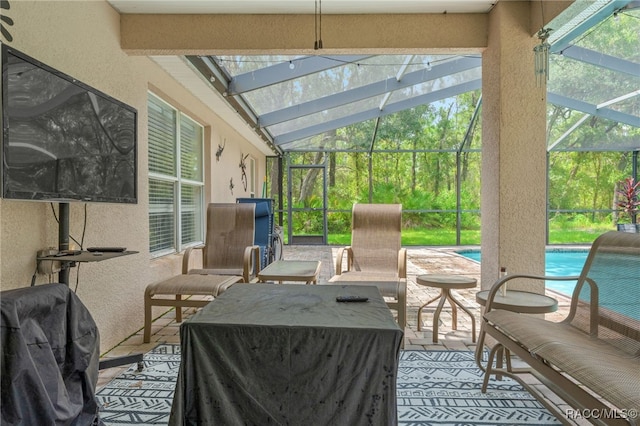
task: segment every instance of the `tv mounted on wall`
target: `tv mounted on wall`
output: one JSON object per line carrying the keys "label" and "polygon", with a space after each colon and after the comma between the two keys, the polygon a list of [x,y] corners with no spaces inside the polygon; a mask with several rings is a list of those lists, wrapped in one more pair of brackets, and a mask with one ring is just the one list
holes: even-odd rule
{"label": "tv mounted on wall", "polygon": [[68,202],[75,201],[129,203],[137,203],[137,110],[107,95],[8,46],[2,45],[2,197],[12,199]]}

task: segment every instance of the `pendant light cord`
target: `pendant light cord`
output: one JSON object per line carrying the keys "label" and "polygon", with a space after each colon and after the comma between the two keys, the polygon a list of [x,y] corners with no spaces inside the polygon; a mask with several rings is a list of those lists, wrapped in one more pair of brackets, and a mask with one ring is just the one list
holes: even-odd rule
{"label": "pendant light cord", "polygon": [[322,0],[315,0],[315,12],[314,17],[315,33],[315,37],[314,50],[323,49],[322,36]]}

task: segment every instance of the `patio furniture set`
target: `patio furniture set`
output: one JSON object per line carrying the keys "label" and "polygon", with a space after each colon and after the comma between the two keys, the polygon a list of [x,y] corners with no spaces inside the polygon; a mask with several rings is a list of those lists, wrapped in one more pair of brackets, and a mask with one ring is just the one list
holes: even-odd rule
{"label": "patio furniture set", "polygon": [[[236,284],[244,281],[244,263],[219,265],[207,238],[201,269],[190,268],[190,259],[184,259],[184,274],[149,286],[145,296],[145,340],[149,338],[151,305],[176,306],[176,317],[183,306],[200,306],[204,308],[181,326],[181,349],[183,356],[172,411],[172,422],[195,421],[205,412],[208,419],[233,422],[252,414],[256,423],[313,421],[327,424],[365,418],[377,423],[396,424],[395,376],[403,338],[405,316],[406,254],[399,248],[387,266],[397,268],[398,276],[374,270],[383,264],[381,251],[361,249],[363,242],[369,249],[375,239],[359,239],[358,233],[369,225],[399,229],[398,206],[371,207],[354,207],[354,235],[351,246],[340,251],[346,255],[346,270],[339,269],[328,285],[269,285],[261,281],[295,281],[316,284],[319,262],[273,262],[261,270],[252,239],[238,254],[252,265],[250,283]],[[571,411],[561,413],[521,376],[532,373],[572,407],[574,415],[596,424],[638,426],[640,408],[640,234],[608,232],[595,239],[580,276],[554,277],[514,274],[501,278],[488,290],[476,293],[476,300],[485,307],[476,352],[477,365],[485,371],[483,393],[490,376],[509,376],[519,381],[565,424]],[[3,328],[3,378],[11,376],[11,362],[16,362],[18,352],[27,348],[33,359],[54,359],[50,349],[65,347],[52,343],[60,334],[47,335],[47,324],[67,324],[69,349],[87,336],[88,363],[77,366],[77,401],[91,401],[97,374],[97,329],[78,335],[73,327],[93,324],[87,312],[63,283],[2,292]],[[554,279],[576,281],[567,317],[556,323],[535,315],[556,310],[558,301],[547,296],[513,289],[512,280],[549,280]],[[254,207],[251,203],[210,206],[209,227],[220,225],[217,236],[228,244],[243,240],[234,232],[253,222]],[[457,309],[450,290],[475,285],[473,280],[443,275],[421,275],[418,283],[441,289],[438,312],[447,300]],[[528,364],[528,368],[513,368],[511,360],[512,353]],[[215,301],[183,299],[187,295],[214,295]],[[43,369],[38,362],[32,370],[35,376],[54,377]],[[24,403],[12,405],[22,414],[37,412]],[[496,343],[484,358],[485,337],[490,336]],[[59,387],[47,385],[43,393],[70,385],[61,383]],[[340,303],[343,298],[361,300],[367,303]],[[397,323],[389,311],[390,305],[398,310]],[[68,317],[68,321],[52,320],[53,315]],[[511,289],[504,295],[500,290],[507,282]],[[226,213],[234,217],[217,224]],[[385,300],[382,296],[395,294],[396,300]],[[29,303],[47,308],[34,310]],[[393,237],[393,247],[400,246]],[[24,392],[16,388],[16,396]]]}
{"label": "patio furniture set", "polygon": [[[145,293],[145,314],[144,341],[149,343],[151,334],[152,306],[176,306],[176,321],[182,320],[181,307],[201,307],[209,303],[208,299],[183,299],[183,296],[207,296],[218,297],[231,285],[237,283],[290,281],[317,284],[321,263],[316,261],[277,260],[267,265],[263,270],[260,266],[260,248],[254,244],[254,222],[256,203],[217,203],[208,205],[206,241],[204,245],[186,249],[183,259],[182,274],[147,286]],[[376,286],[387,300],[387,307],[398,311],[398,325],[403,331],[406,325],[406,250],[401,247],[401,204],[385,205],[355,204],[353,211],[352,245],[340,250],[338,256],[336,274],[329,282],[343,284]],[[202,268],[191,268],[194,249],[202,252]],[[347,254],[345,271],[341,270],[344,253]]]}
{"label": "patio furniture set", "polygon": [[[317,330],[331,330],[335,339],[345,339],[345,329],[367,328],[365,324],[348,326],[359,315],[372,314],[376,309],[361,311],[364,307],[386,302],[386,307],[397,311],[397,321],[388,348],[394,357],[403,346],[406,321],[406,250],[401,247],[401,205],[354,204],[352,220],[352,245],[338,250],[335,274],[325,286],[274,286],[257,283],[291,281],[317,285],[320,261],[275,261],[261,270],[252,239],[253,205],[236,203],[209,206],[207,243],[203,248],[203,268],[190,270],[189,249],[185,255],[182,275],[148,286],[145,296],[145,343],[150,339],[151,305],[176,306],[176,320],[182,306],[207,306],[181,328],[182,348],[187,354],[194,340],[183,336],[192,326],[227,330],[222,336],[231,334],[253,335],[252,326],[263,331],[255,334],[269,339],[291,333],[300,326],[308,335],[298,339],[323,339],[323,344],[331,341]],[[520,374],[534,372],[572,407],[610,413],[609,419],[596,419],[603,424],[636,424],[640,403],[640,236],[628,233],[612,232],[603,235],[594,242],[580,277],[560,277],[577,281],[568,317],[559,324],[526,314],[543,314],[557,310],[557,300],[548,296],[511,289],[505,294],[498,292],[501,286],[514,279],[553,279],[548,277],[513,274],[498,280],[491,289],[476,293],[476,302],[485,307],[476,353],[477,364],[485,372],[484,393],[490,376],[511,376],[518,380],[535,395],[536,391],[520,378]],[[476,336],[475,319],[472,313],[453,297],[451,290],[476,287],[476,279],[459,276],[430,274],[417,277],[417,284],[441,289],[440,295],[421,306],[418,312],[418,330],[422,327],[422,311],[430,303],[439,300],[434,316],[433,341],[437,343],[439,316],[445,302],[451,303],[454,330],[457,322],[457,305],[471,317],[473,342]],[[225,267],[218,263],[225,254],[213,255],[215,245],[229,251],[232,243],[246,248],[236,251],[240,260],[232,265],[227,255]],[[270,345],[257,338],[251,347],[258,348],[263,362],[276,362],[285,355],[265,349]],[[200,409],[197,401],[183,399],[177,402],[175,416],[186,418]],[[283,408],[270,420],[303,419],[303,412]],[[333,299],[338,295],[360,296],[374,304],[340,303]],[[180,383],[187,387],[194,379],[191,366],[181,367]],[[498,342],[489,352],[488,363],[483,360],[486,334]],[[518,356],[531,367],[517,370],[511,366],[511,354]],[[186,295],[211,295],[217,300],[183,300]],[[329,392],[319,399],[326,402],[337,396]],[[232,235],[241,227],[245,240]],[[336,348],[328,357],[349,352]],[[241,399],[250,403],[254,396],[246,394]],[[281,315],[294,307],[297,315]],[[377,407],[378,413],[387,417],[387,410]],[[214,226],[221,226],[225,231],[211,232]],[[228,414],[210,414],[222,420]],[[380,292],[367,293],[374,285]],[[282,389],[298,389],[290,383]],[[552,412],[556,409],[539,398]],[[189,394],[178,390],[177,398]],[[368,347],[367,354],[380,351]],[[555,413],[561,420],[567,413]],[[210,341],[199,335],[200,343]],[[245,368],[253,363],[241,361]],[[394,398],[387,394],[386,403]],[[265,385],[273,381],[265,377]],[[328,410],[326,420],[332,421]],[[244,317],[233,320],[233,315]],[[218,315],[224,310],[226,317]]]}

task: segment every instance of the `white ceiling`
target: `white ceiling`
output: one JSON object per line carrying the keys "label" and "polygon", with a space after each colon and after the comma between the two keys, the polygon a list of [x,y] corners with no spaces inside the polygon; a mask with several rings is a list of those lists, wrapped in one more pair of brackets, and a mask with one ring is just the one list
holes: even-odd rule
{"label": "white ceiling", "polygon": [[[316,5],[316,0],[107,0],[119,13],[134,14],[249,14],[314,14]],[[408,13],[487,13],[498,0],[321,0],[322,14],[366,14],[379,13],[383,14]]]}

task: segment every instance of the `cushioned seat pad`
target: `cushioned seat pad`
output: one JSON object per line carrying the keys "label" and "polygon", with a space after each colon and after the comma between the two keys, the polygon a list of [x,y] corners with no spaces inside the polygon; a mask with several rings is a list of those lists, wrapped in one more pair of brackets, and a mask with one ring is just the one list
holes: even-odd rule
{"label": "cushioned seat pad", "polygon": [[537,318],[503,310],[494,310],[485,314],[484,318],[491,324],[527,349],[531,354],[547,361],[559,370],[567,373],[572,377],[621,409],[629,410],[633,409],[640,410],[640,354],[627,353],[597,338],[591,338],[585,333],[565,323],[555,323]]}

